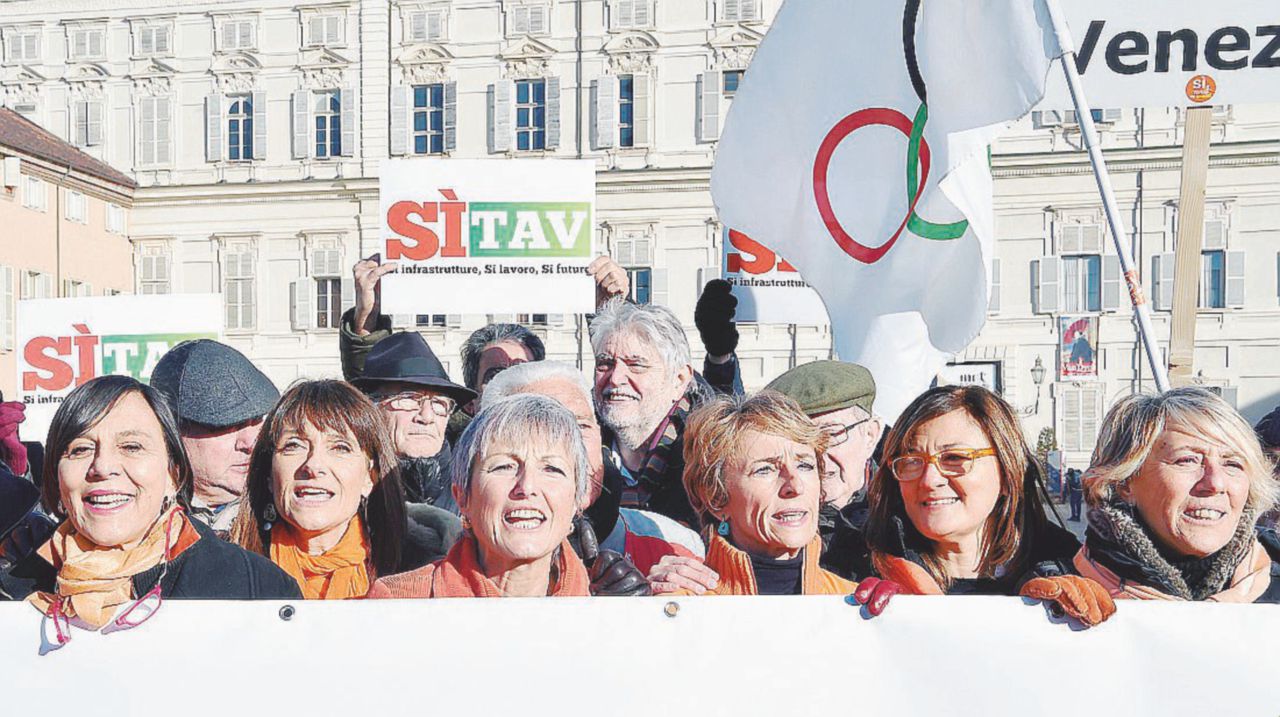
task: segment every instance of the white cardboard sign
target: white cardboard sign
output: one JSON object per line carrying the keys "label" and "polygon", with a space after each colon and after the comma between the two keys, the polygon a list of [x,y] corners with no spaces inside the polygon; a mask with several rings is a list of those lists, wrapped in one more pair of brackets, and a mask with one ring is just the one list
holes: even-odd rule
{"label": "white cardboard sign", "polygon": [[825,325],[829,323],[826,307],[818,294],[801,276],[797,270],[766,246],[736,230],[725,229],[722,243],[723,278],[730,283],[733,295],[739,299],[735,317],[737,321],[771,324]]}
{"label": "white cardboard sign", "polygon": [[[1067,19],[1079,58],[1077,64],[1091,108],[1112,108],[1217,105],[1280,102],[1280,4],[1272,0],[1163,0],[1159,3],[1106,0],[1059,0]],[[1044,110],[1070,110],[1073,106],[1060,67],[1053,67],[1045,99],[1038,108]]]}
{"label": "white cardboard sign", "polygon": [[26,403],[25,420],[20,429],[22,440],[44,442],[50,421],[63,399],[76,387],[99,375],[126,374],[147,383],[157,361],[171,348],[182,341],[202,338],[219,339],[224,325],[222,297],[216,294],[176,294],[20,300],[17,313],[17,385],[21,402]]}
{"label": "white cardboard sign", "polygon": [[390,314],[541,313],[588,313],[594,310],[594,283],[585,271],[594,256],[595,162],[587,160],[533,160],[392,159],[382,164],[380,190],[382,258],[399,263],[399,271],[382,279],[383,312]]}

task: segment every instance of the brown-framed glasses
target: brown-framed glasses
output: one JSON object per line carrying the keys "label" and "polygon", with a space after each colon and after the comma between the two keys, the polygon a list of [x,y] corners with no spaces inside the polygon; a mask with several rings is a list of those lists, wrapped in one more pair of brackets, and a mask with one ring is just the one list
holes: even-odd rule
{"label": "brown-framed glasses", "polygon": [[979,458],[996,455],[995,449],[989,447],[980,449],[960,448],[949,448],[936,453],[918,452],[907,453],[890,461],[891,472],[898,481],[913,481],[921,478],[930,464],[935,465],[942,476],[955,477],[966,475],[971,469],[974,461]]}

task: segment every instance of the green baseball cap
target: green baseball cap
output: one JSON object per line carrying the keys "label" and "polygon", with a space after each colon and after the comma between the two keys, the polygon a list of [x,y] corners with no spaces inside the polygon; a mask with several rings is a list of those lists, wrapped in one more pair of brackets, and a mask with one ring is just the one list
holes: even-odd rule
{"label": "green baseball cap", "polygon": [[807,415],[813,416],[857,406],[871,414],[875,396],[875,382],[869,370],[857,364],[835,361],[816,361],[795,367],[773,380],[766,388],[783,394],[795,400]]}

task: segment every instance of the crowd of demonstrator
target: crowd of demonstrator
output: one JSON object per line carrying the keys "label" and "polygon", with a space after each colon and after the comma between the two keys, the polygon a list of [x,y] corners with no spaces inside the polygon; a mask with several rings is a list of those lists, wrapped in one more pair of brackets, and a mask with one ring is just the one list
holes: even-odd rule
{"label": "crowd of demonstrator", "polygon": [[1083,544],[1048,510],[1041,470],[1008,403],[980,386],[940,386],[924,392],[888,428],[873,412],[875,377],[858,365],[825,360],[795,367],[754,395],[744,395],[736,366],[735,300],[724,281],[707,284],[694,317],[707,354],[699,374],[679,319],[666,307],[628,303],[626,272],[605,257],[592,264],[599,304],[590,326],[594,378],[574,366],[547,359],[539,336],[518,324],[492,324],[475,332],[462,347],[463,383],[452,381],[421,334],[392,331],[379,306],[379,279],[395,266],[366,260],[355,267],[357,305],[343,317],[339,340],[344,380],[300,380],[283,393],[235,349],[207,339],[180,344],[159,361],[148,386],[125,376],[103,376],[78,387],[60,404],[43,445],[20,443],[21,403],[0,408],[0,599],[25,599],[42,612],[46,646],[60,647],[78,630],[133,628],[155,614],[164,599],[359,599],[443,597],[840,594],[878,616],[894,594],[1027,596],[1088,626],[1108,618],[1121,598],[1238,602],[1280,602],[1280,540],[1263,519],[1280,497],[1271,459],[1253,429],[1221,397],[1193,387],[1122,399],[1107,412],[1090,465],[1077,482],[1089,526]]}

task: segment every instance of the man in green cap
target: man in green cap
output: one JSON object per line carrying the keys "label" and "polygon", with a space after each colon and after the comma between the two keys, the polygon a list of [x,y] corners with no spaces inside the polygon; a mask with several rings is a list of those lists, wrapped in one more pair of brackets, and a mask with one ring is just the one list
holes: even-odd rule
{"label": "man in green cap", "polygon": [[817,361],[798,366],[776,378],[766,388],[783,394],[797,401],[803,411],[829,435],[830,442],[821,483],[824,501],[819,517],[819,530],[824,544],[823,567],[843,575],[840,567],[853,557],[844,553],[862,549],[861,529],[869,512],[865,502],[866,487],[872,468],[871,459],[882,433],[883,424],[872,412],[875,395],[875,380],[866,368],[856,364],[834,361]]}

